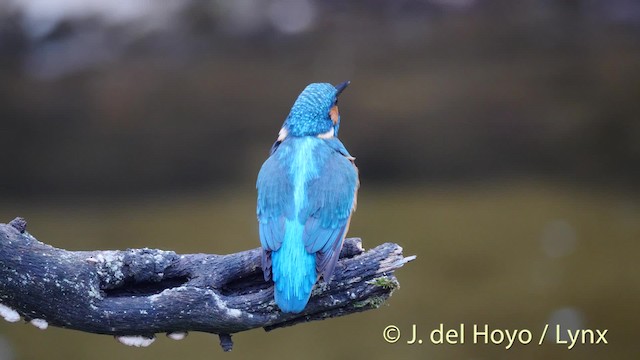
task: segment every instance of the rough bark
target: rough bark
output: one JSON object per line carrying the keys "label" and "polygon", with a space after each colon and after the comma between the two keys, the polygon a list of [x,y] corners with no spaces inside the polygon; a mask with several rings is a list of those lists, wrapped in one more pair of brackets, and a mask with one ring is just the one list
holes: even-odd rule
{"label": "rough bark", "polygon": [[0,304],[15,310],[24,320],[43,319],[50,325],[93,333],[119,336],[136,335],[153,338],[156,333],[198,331],[219,334],[222,349],[231,350],[231,334],[259,327],[269,330],[298,323],[346,315],[378,307],[400,286],[393,272],[415,257],[404,257],[400,245],[387,243],[367,251],[362,250],[360,239],[347,238],[331,283],[320,281],[316,286],[308,305],[301,314],[283,314],[274,303],[272,283],[264,281],[260,265],[260,248],[227,255],[201,254],[178,254],[174,252],[148,248],[119,251],[68,251],[47,245],[37,240],[26,231],[26,222],[18,217],[8,224],[0,224]]}

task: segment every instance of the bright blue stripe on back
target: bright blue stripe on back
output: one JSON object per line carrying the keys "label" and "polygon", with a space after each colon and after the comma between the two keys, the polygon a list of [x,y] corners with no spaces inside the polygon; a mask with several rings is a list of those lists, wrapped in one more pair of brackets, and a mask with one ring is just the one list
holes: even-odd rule
{"label": "bright blue stripe on back", "polygon": [[293,190],[293,218],[286,220],[284,235],[280,249],[272,253],[272,264],[273,279],[276,284],[275,293],[275,301],[283,312],[299,312],[303,310],[307,303],[314,284],[317,278],[315,262],[315,254],[306,252],[303,236],[304,224],[300,222],[297,215],[306,206],[307,198],[306,190],[308,181],[318,176],[318,168],[316,162],[315,150],[321,141],[317,138],[306,137],[289,139],[291,152],[286,152],[287,158],[282,162],[290,164],[289,173]]}

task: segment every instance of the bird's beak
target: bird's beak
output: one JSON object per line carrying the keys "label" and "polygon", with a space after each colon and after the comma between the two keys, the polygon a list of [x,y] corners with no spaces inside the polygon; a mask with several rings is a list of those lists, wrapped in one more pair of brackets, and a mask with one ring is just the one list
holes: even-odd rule
{"label": "bird's beak", "polygon": [[347,88],[347,87],[350,83],[350,81],[346,81],[341,83],[336,86],[335,86],[337,91],[336,96],[336,97],[340,95],[343,90]]}

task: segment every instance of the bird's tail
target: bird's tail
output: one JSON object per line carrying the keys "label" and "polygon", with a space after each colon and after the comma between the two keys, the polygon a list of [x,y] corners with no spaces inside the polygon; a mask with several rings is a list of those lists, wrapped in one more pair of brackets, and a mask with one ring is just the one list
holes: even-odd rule
{"label": "bird's tail", "polygon": [[315,254],[310,254],[306,251],[303,238],[304,225],[300,223],[296,218],[292,220],[287,220],[285,224],[285,232],[281,247],[276,251],[272,252],[272,274],[275,285],[274,295],[275,301],[279,307],[283,312],[296,313],[301,312],[305,307],[309,299],[313,287],[317,279],[315,260]]}

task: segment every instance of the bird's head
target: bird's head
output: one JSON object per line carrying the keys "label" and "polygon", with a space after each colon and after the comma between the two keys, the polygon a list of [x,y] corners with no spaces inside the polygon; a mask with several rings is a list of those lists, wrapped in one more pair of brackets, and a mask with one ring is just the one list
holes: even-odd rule
{"label": "bird's head", "polygon": [[330,138],[338,135],[340,121],[340,117],[337,104],[340,93],[351,83],[347,81],[336,86],[326,83],[312,83],[305,88],[298,97],[285,121],[279,136],[280,142],[289,135],[298,137],[303,136],[317,136],[326,138]]}

